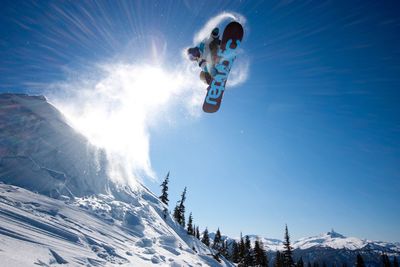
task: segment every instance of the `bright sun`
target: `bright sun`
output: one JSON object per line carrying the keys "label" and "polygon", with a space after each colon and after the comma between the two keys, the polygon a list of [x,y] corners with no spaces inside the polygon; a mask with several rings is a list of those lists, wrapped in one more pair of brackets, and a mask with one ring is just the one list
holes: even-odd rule
{"label": "bright sun", "polygon": [[[137,125],[147,125],[146,120],[150,120],[156,111],[166,105],[172,96],[182,90],[183,83],[181,77],[176,77],[172,79],[159,67],[125,65],[107,66],[107,76],[95,85],[94,97],[86,107],[85,114],[91,117],[81,121],[80,129],[89,136],[91,141],[95,144],[101,147],[105,147],[111,150],[121,150],[126,146],[129,140],[139,134]],[[107,123],[108,127],[104,127],[104,119],[107,119]]]}
{"label": "bright sun", "polygon": [[92,144],[105,149],[112,164],[110,174],[117,181],[128,181],[132,178],[138,178],[144,176],[155,177],[151,167],[149,155],[149,128],[158,120],[164,118],[165,113],[180,104],[185,103],[185,108],[200,110],[201,99],[204,87],[193,72],[187,70],[187,66],[180,69],[165,71],[161,65],[154,66],[147,64],[114,64],[112,65],[102,65],[100,73],[96,75],[96,79],[92,81],[82,81],[73,85],[69,84],[67,89],[76,93],[73,98],[66,101],[64,99],[56,100],[56,104],[67,117],[74,127],[86,136]]}

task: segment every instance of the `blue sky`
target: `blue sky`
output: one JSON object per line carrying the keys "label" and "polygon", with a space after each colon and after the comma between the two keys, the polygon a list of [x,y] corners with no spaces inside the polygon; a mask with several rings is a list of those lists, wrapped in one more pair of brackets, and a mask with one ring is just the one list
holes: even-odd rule
{"label": "blue sky", "polygon": [[[166,56],[168,64],[173,65],[179,59],[182,48],[191,45],[195,33],[212,17],[224,11],[238,12],[247,19],[243,44],[244,55],[250,62],[249,74],[246,82],[226,92],[220,112],[211,115],[204,114],[198,118],[189,118],[184,114],[173,123],[161,122],[150,131],[150,156],[153,169],[160,178],[170,171],[171,209],[184,187],[188,187],[187,210],[193,212],[195,224],[214,230],[219,226],[224,234],[238,236],[240,232],[281,238],[286,222],[294,239],[327,231],[332,228],[345,235],[400,242],[398,223],[400,219],[400,108],[398,104],[400,97],[400,5],[398,1],[217,1],[204,2],[190,1],[37,1],[2,1],[0,15],[0,91],[37,93],[48,84],[68,79],[68,71],[72,69],[84,72],[95,62],[115,60],[124,56],[128,50],[139,48],[144,54],[130,54],[125,60],[136,60],[147,55],[149,36],[162,38],[168,45]],[[145,181],[154,192],[159,193],[159,182]]]}

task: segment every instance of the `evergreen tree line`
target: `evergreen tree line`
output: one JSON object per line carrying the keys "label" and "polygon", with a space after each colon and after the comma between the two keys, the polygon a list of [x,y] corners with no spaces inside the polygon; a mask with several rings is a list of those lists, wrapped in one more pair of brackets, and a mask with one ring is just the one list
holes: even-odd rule
{"label": "evergreen tree line", "polygon": [[383,267],[399,267],[399,263],[397,257],[395,256],[394,255],[393,260],[391,263],[389,256],[385,253],[384,252],[381,256],[381,262]]}
{"label": "evergreen tree line", "polygon": [[[185,204],[187,189],[185,186],[180,199],[177,203],[174,209],[173,216],[176,222],[186,229],[188,235],[192,235],[214,251],[214,256],[218,261],[220,256],[223,256],[227,259],[235,263],[238,263],[238,266],[259,266],[261,267],[268,266],[268,259],[262,241],[257,239],[254,244],[254,249],[252,246],[249,238],[247,235],[244,240],[242,236],[239,243],[234,240],[228,244],[228,241],[222,238],[221,230],[218,227],[212,243],[210,239],[208,228],[206,227],[201,236],[199,226],[194,225],[192,212],[190,213],[186,225],[185,214]],[[164,219],[166,219],[168,214],[168,206],[169,202],[168,193],[168,187],[170,172],[168,172],[161,186],[161,195],[159,198],[161,202],[165,204],[163,215]]]}
{"label": "evergreen tree line", "polygon": [[[207,246],[213,249],[215,253],[214,256],[218,261],[220,256],[223,256],[234,263],[239,267],[255,266],[260,267],[268,266],[268,258],[262,241],[257,238],[254,243],[253,248],[249,236],[241,236],[239,241],[233,240],[228,244],[227,240],[222,238],[221,232],[218,227],[212,243],[211,242],[207,226],[201,236],[199,226],[194,225],[192,212],[189,215],[187,224],[185,224],[185,204],[187,188],[185,187],[174,209],[173,216],[176,222],[186,229],[188,235],[194,236]],[[290,237],[287,225],[286,224],[284,236],[283,251],[276,251],[275,259],[273,263],[273,267],[328,267],[324,261],[321,265],[317,262],[312,263],[308,262],[306,266],[301,256],[296,263],[293,258],[293,247],[291,246]],[[168,172],[161,186],[162,187],[160,199],[166,206],[163,212],[164,219],[166,219],[168,212],[168,185],[170,172]],[[381,266],[386,267],[400,267],[396,256],[391,263],[387,254],[383,253],[381,257]],[[362,255],[358,253],[356,257],[355,267],[366,267]],[[341,267],[347,267],[347,263],[343,263]],[[330,266],[339,266],[335,264]]]}
{"label": "evergreen tree line", "polygon": [[220,256],[223,256],[227,259],[234,263],[238,264],[239,267],[252,266],[256,266],[261,267],[268,266],[268,258],[262,241],[258,239],[254,242],[254,248],[252,245],[249,236],[245,236],[244,239],[242,235],[238,243],[236,240],[231,240],[230,243],[227,239],[222,238],[221,230],[218,228],[214,237],[213,242],[211,242],[209,234],[208,229],[206,228],[201,238],[201,242],[214,250],[215,254],[214,256],[218,261]]}
{"label": "evergreen tree line", "polygon": [[[185,210],[186,210],[185,206],[187,187],[185,187],[181,195],[181,197],[174,208],[173,217],[178,224],[185,228]],[[161,186],[161,195],[159,198],[161,202],[165,204],[165,207],[163,211],[163,216],[166,220],[168,213],[168,207],[169,203],[168,192],[169,187],[168,187],[170,172],[168,172],[163,182],[160,186]],[[200,240],[200,232],[199,227],[193,224],[193,216],[191,212],[188,219],[187,228],[187,233],[196,237]]]}
{"label": "evergreen tree line", "polygon": [[261,267],[268,266],[268,259],[266,251],[265,251],[263,242],[257,238],[254,243],[254,247],[253,248],[250,239],[247,235],[243,238],[242,234],[240,239],[237,243],[235,239],[232,242],[231,254],[227,256],[233,263],[237,263],[240,267],[251,266],[259,266]]}
{"label": "evergreen tree line", "polygon": [[[342,265],[339,265],[335,263],[333,264],[328,265],[326,262],[322,262],[322,265],[318,262],[308,262],[305,266],[301,257],[300,260],[293,266],[300,267],[305,267],[303,266],[312,267],[326,267],[330,266],[337,267],[348,267],[348,263],[342,263]],[[397,257],[393,257],[393,261],[390,261],[389,256],[388,258],[387,254],[383,253],[381,257],[381,262],[379,266],[384,267],[399,267],[399,265]],[[362,267],[366,267],[366,265],[362,256],[359,252],[356,256],[355,263],[350,266]],[[282,263],[282,254],[281,256],[278,250],[277,254],[277,258],[280,258],[280,260],[275,259],[275,263],[274,266],[284,266],[282,265],[276,264],[277,261]]]}

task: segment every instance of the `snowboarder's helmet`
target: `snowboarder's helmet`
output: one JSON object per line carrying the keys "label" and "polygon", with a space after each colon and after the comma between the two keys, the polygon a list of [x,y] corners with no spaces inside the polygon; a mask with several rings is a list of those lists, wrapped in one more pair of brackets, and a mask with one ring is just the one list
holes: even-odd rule
{"label": "snowboarder's helmet", "polygon": [[218,38],[219,36],[219,28],[217,27],[213,29],[211,35],[213,38]]}
{"label": "snowboarder's helmet", "polygon": [[195,60],[200,57],[200,51],[198,47],[192,47],[194,48],[189,48],[187,51],[188,55],[190,60]]}

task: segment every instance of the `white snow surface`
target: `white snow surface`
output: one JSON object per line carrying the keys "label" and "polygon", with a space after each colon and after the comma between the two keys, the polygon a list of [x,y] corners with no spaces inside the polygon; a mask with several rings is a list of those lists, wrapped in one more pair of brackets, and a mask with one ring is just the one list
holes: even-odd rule
{"label": "white snow surface", "polygon": [[170,214],[164,220],[163,211],[165,207],[154,194],[141,184],[135,189],[112,183],[107,176],[107,159],[103,152],[94,147],[81,135],[69,126],[62,114],[43,97],[11,94],[0,94],[0,266],[168,266],[234,266],[223,259],[218,263],[212,256],[212,251],[194,237],[187,235],[185,230],[173,220]]}
{"label": "white snow surface", "polygon": [[189,235],[168,216],[165,222],[160,216],[159,202],[149,194],[140,194],[135,196],[130,203],[119,201],[109,195],[105,195],[77,198],[73,201],[67,200],[58,200],[11,185],[0,184],[0,266],[50,266],[62,264],[66,266],[151,266],[155,265],[164,266],[232,266],[227,262],[218,263],[210,256],[211,251],[198,240]]}

